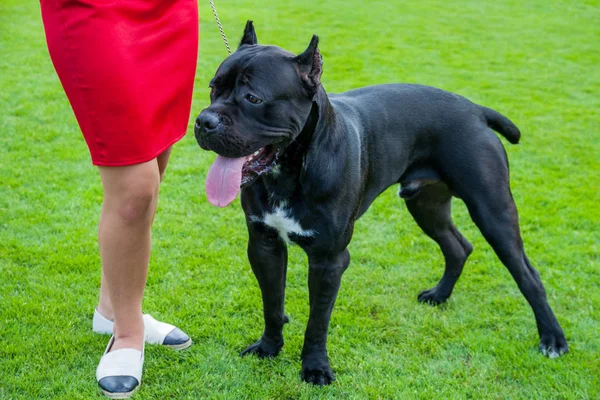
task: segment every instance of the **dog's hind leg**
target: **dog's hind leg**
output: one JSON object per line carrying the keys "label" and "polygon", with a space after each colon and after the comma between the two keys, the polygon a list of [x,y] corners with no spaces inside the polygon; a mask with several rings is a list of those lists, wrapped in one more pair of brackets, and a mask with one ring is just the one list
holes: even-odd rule
{"label": "dog's hind leg", "polygon": [[567,343],[563,332],[553,312],[548,303],[545,290],[538,273],[531,264],[526,255],[520,233],[517,209],[510,190],[507,157],[499,140],[494,135],[491,139],[483,138],[478,142],[471,142],[475,147],[463,153],[470,155],[459,160],[449,160],[449,178],[452,189],[464,200],[472,218],[501,261],[508,269],[525,298],[533,309],[540,338],[540,349],[543,354],[556,357],[568,351]]}
{"label": "dog's hind leg", "polygon": [[[472,251],[472,245],[463,237],[454,224],[451,217],[451,203],[452,195],[447,186],[442,181],[422,187],[414,197],[405,199],[408,210],[422,230],[439,245],[445,259],[445,271],[442,278],[436,286],[420,293],[418,297],[418,301],[438,304],[445,302],[451,294],[456,283],[460,276],[467,258]],[[406,182],[402,185],[410,188],[410,183]]]}
{"label": "dog's hind leg", "polygon": [[258,281],[262,294],[265,328],[262,337],[243,351],[241,355],[256,354],[260,357],[273,357],[277,355],[283,346],[284,342],[282,333],[284,324],[288,322],[288,318],[284,312],[285,285],[287,268],[287,247],[276,232],[255,223],[250,223],[248,227],[249,232],[248,251],[248,257],[253,271]]}

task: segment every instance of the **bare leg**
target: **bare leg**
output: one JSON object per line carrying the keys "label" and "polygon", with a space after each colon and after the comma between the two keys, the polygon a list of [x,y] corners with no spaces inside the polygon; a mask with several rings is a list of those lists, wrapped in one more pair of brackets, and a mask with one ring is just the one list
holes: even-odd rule
{"label": "bare leg", "polygon": [[[109,291],[105,275],[103,270],[101,281],[100,292],[98,306],[98,310],[101,315],[108,319],[113,320],[114,318],[113,308],[110,301]],[[164,175],[169,159],[171,153],[172,147],[169,147],[167,150],[159,155],[156,160],[160,177],[160,182],[162,182]]]}
{"label": "bare leg", "polygon": [[99,227],[99,243],[103,269],[104,289],[101,293],[108,293],[110,300],[101,299],[101,305],[111,304],[115,323],[114,328],[115,342],[112,349],[127,348],[141,349],[144,333],[144,326],[141,308],[151,247],[151,227],[157,203],[160,175],[157,159],[145,163],[123,167],[98,167],[104,189],[104,198]]}
{"label": "bare leg", "polygon": [[157,157],[157,161],[159,170],[160,178],[160,182],[162,182],[172,150],[172,147],[170,147],[162,153]]}

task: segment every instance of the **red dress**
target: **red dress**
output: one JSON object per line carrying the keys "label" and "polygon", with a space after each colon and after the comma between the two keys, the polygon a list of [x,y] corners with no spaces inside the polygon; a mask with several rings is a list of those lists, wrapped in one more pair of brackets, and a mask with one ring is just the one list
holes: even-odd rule
{"label": "red dress", "polygon": [[122,166],[146,162],[156,157],[185,135],[189,119],[198,48],[198,17],[197,0],[41,0],[42,14],[50,56],[69,100],[90,151],[93,164],[103,166]]}

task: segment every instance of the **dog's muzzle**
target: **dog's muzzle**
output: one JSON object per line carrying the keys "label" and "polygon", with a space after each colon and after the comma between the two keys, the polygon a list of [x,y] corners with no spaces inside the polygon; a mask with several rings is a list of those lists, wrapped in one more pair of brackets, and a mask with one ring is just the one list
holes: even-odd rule
{"label": "dog's muzzle", "polygon": [[222,129],[222,124],[219,115],[214,112],[206,110],[203,110],[196,119],[194,129],[195,138],[200,146],[201,147],[206,150],[211,150],[208,146],[207,139],[211,136],[217,133]]}
{"label": "dog's muzzle", "polygon": [[196,131],[199,131],[208,136],[209,136],[217,132],[221,124],[219,116],[215,113],[207,110],[203,110],[196,119],[195,128]]}

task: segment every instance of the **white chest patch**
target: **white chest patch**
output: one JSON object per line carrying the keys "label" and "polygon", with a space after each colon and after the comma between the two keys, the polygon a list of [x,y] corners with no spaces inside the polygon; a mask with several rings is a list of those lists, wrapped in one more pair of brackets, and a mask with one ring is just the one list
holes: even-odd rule
{"label": "white chest patch", "polygon": [[306,237],[314,236],[315,232],[312,230],[306,230],[302,228],[298,221],[293,218],[289,210],[285,208],[285,205],[281,205],[274,208],[272,213],[265,213],[261,222],[277,230],[284,241],[290,244],[289,234],[294,233],[293,234]]}

